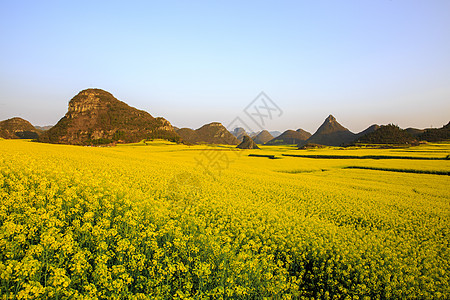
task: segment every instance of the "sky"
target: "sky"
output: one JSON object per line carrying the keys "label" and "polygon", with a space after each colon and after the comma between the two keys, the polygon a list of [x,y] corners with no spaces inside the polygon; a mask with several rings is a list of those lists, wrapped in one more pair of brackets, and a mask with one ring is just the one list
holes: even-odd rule
{"label": "sky", "polygon": [[28,120],[34,125],[54,125],[66,113],[69,100],[85,88],[101,88],[130,105],[169,120],[174,126],[196,128],[214,121],[227,125],[238,117],[252,129],[258,129],[246,113],[246,107],[259,106],[257,97],[262,91],[280,111],[266,119],[263,128],[280,131],[302,128],[313,133],[330,113],[344,126],[357,133],[370,125],[394,123],[404,128],[440,127],[450,121],[450,0],[401,0],[195,1],[0,1],[0,120],[18,116]]}

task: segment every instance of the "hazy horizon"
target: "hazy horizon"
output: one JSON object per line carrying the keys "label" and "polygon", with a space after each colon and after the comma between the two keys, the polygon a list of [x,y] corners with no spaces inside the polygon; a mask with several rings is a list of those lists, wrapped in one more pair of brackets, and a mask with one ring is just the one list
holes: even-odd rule
{"label": "hazy horizon", "polygon": [[104,89],[131,106],[165,118],[175,126],[197,128],[214,121],[227,125],[235,118],[245,116],[243,110],[263,90],[282,111],[282,115],[269,120],[265,129],[282,131],[301,128],[313,133],[330,113],[338,122],[353,132],[359,132],[374,124],[398,124],[401,128],[413,127],[418,128],[441,127],[449,122],[450,102],[450,1],[333,1],[264,1],[213,3],[205,1],[181,2],[177,1],[120,3],[79,1],[74,3],[47,2],[43,3],[6,1],[0,3],[0,26],[2,41],[0,52],[0,121],[19,116],[38,126],[53,125],[66,113],[68,101],[80,91],[90,87]]}

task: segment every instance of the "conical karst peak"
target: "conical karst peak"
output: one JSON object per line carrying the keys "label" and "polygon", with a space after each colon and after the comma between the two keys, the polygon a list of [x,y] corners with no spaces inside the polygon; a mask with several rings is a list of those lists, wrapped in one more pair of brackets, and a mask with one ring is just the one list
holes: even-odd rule
{"label": "conical karst peak", "polygon": [[69,101],[68,110],[64,117],[59,120],[58,123],[39,137],[39,141],[44,142],[83,145],[90,145],[139,142],[144,139],[149,139],[158,138],[176,141],[180,140],[180,136],[176,133],[170,123],[162,117],[155,118],[145,111],[130,106],[124,102],[117,99],[110,93],[101,89],[89,88],[81,91]]}
{"label": "conical karst peak", "polygon": [[334,116],[330,114],[326,119],[325,121],[327,122],[331,122],[336,121],[336,120]]}

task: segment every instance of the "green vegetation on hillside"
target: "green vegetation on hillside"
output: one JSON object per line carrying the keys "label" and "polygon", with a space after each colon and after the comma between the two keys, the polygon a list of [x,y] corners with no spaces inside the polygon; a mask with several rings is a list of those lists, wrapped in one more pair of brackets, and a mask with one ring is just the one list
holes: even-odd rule
{"label": "green vegetation on hillside", "polygon": [[425,140],[431,142],[446,141],[450,141],[450,121],[449,123],[441,128],[426,129],[425,132],[420,135],[420,139]]}
{"label": "green vegetation on hillside", "polygon": [[417,142],[415,138],[410,135],[407,131],[400,129],[397,125],[391,124],[383,125],[374,131],[368,134],[361,137],[357,140],[357,143],[372,144],[412,144]]}

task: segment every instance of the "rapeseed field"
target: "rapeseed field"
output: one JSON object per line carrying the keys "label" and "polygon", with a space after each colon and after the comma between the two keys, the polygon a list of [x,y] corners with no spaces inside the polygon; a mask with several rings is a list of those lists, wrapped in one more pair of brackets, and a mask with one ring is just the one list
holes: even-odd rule
{"label": "rapeseed field", "polygon": [[[450,177],[442,174],[450,171],[450,159],[414,160],[406,157],[424,157],[445,158],[450,152],[450,144],[433,144],[403,149],[338,149],[297,150],[291,147],[262,146],[262,150],[238,150],[228,146],[188,146],[159,141],[101,148],[43,144],[20,140],[0,140],[0,299],[371,299],[448,299],[450,292]],[[346,155],[359,156],[371,155],[404,157],[400,159],[344,159],[293,157],[282,154]],[[275,159],[248,156],[250,154],[274,155]],[[417,173],[412,171],[440,171],[441,175]]]}

